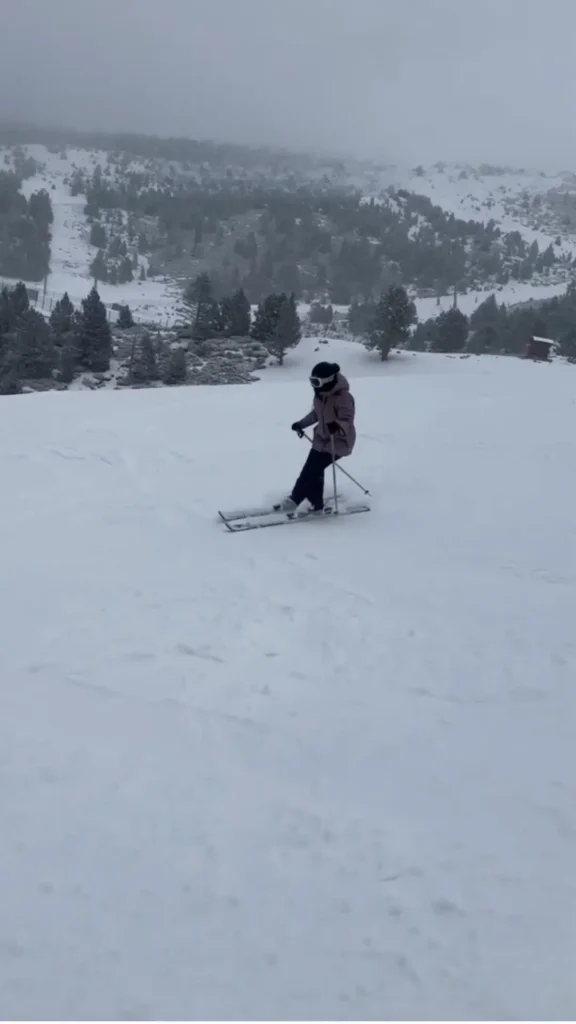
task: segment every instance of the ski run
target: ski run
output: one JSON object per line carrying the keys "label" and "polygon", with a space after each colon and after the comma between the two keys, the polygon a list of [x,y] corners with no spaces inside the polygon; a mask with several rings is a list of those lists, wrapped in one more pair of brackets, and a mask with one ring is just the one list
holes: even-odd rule
{"label": "ski run", "polygon": [[252,529],[233,541],[216,511],[261,511],[289,492],[307,451],[289,426],[308,409],[315,342],[304,340],[282,369],[269,369],[254,386],[38,394],[0,399],[0,613],[0,1008],[5,1019],[334,1019],[560,1019],[573,1017],[576,832],[575,682],[576,678],[576,369],[504,359],[401,355],[382,365],[359,346],[331,343],[324,350],[343,367],[356,400],[358,440],[353,456],[341,463],[371,491],[370,500],[341,475],[341,507],[368,502],[370,513],[301,520],[299,529]]}

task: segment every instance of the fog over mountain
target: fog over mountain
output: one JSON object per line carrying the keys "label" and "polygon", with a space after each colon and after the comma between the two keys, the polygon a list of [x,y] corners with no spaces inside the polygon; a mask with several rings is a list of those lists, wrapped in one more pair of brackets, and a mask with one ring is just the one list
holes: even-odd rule
{"label": "fog over mountain", "polygon": [[99,0],[98,5],[69,0],[20,0],[2,20],[0,79],[2,117],[79,127],[207,137],[409,161],[447,159],[504,161],[542,166],[576,166],[576,142],[571,128],[576,114],[576,72],[572,41],[576,32],[576,6],[572,0],[549,0],[545,6],[535,0],[484,0],[481,6],[468,0],[311,0],[174,0]]}

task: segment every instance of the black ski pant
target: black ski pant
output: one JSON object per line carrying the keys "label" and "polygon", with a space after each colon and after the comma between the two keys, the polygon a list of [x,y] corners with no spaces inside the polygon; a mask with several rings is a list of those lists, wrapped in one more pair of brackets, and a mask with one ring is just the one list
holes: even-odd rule
{"label": "black ski pant", "polygon": [[[322,509],[324,504],[323,494],[324,490],[324,473],[326,469],[332,462],[332,454],[328,452],[322,452],[311,448],[305,463],[292,491],[291,496],[294,502],[298,505],[307,498],[315,510]],[[339,455],[336,459],[338,462]]]}

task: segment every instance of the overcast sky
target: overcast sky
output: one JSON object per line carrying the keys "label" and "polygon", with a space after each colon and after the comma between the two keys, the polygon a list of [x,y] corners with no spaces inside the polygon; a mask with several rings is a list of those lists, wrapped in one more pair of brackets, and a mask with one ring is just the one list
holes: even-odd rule
{"label": "overcast sky", "polygon": [[576,0],[13,0],[0,0],[0,116],[78,127],[184,135],[422,162],[441,159],[502,161],[576,169]]}

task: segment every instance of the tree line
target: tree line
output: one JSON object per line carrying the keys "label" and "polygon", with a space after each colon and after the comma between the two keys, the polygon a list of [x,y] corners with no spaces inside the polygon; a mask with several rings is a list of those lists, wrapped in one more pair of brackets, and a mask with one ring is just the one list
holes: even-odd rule
{"label": "tree line", "polygon": [[[107,373],[113,353],[113,336],[106,310],[95,285],[77,309],[66,292],[56,303],[48,319],[31,307],[25,283],[20,282],[12,289],[4,288],[0,293],[0,395],[19,394],[28,381],[50,381],[68,385],[81,373]],[[167,384],[184,383],[187,377],[187,349],[200,356],[209,354],[209,340],[217,338],[251,338],[258,341],[282,364],[287,350],[297,344],[301,336],[301,325],[294,296],[281,293],[270,294],[258,307],[253,324],[250,305],[242,289],[218,301],[214,299],[211,282],[208,274],[201,274],[190,284],[185,293],[178,331],[179,343],[171,346],[160,340],[155,342],[148,331],[133,336],[131,350],[122,383],[133,385],[153,383],[160,380]],[[116,327],[126,331],[135,325],[129,306],[120,306]]]}
{"label": "tree line", "polygon": [[354,303],[349,310],[348,325],[352,336],[361,338],[366,346],[379,351],[382,359],[386,359],[392,347],[405,347],[414,351],[427,351],[443,353],[457,353],[522,355],[531,337],[543,337],[557,342],[559,354],[572,361],[576,361],[576,283],[572,283],[564,294],[542,302],[535,306],[508,307],[498,303],[494,294],[487,297],[469,317],[456,307],[442,312],[437,316],[418,323],[414,304],[403,287],[391,287],[377,303]]}
{"label": "tree line", "polygon": [[249,337],[260,342],[276,358],[279,364],[283,364],[287,350],[297,345],[301,337],[301,323],[297,310],[295,295],[291,293],[272,293],[265,297],[258,306],[252,323],[250,304],[242,287],[230,296],[224,296],[219,302],[215,299],[211,277],[206,273],[201,273],[186,289],[181,317],[186,325],[184,329],[194,341],[201,343],[217,337]]}
{"label": "tree line", "polygon": [[71,382],[79,371],[103,372],[108,369],[112,352],[111,332],[106,310],[94,288],[82,302],[80,309],[75,309],[66,292],[56,304],[48,321],[37,311],[30,307],[27,289],[20,281],[12,291],[4,288],[0,294],[0,395],[21,393],[24,380],[57,380],[66,384]]}

